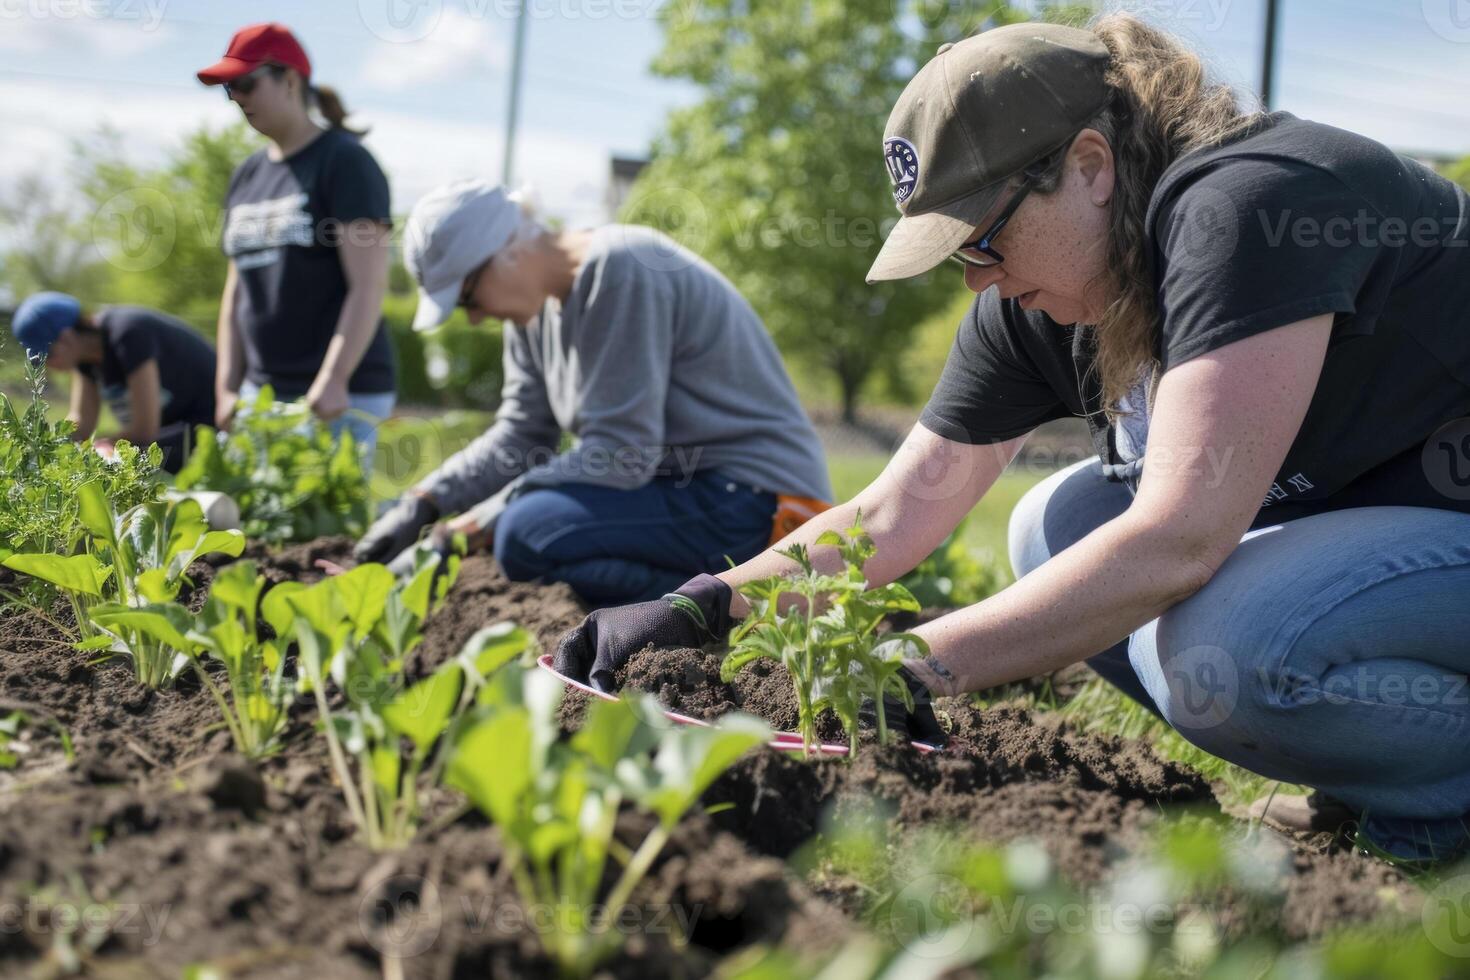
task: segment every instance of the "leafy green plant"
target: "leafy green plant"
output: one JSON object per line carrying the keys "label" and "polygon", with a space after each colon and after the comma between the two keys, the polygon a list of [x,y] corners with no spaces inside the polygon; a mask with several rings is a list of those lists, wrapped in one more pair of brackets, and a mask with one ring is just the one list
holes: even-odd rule
{"label": "leafy green plant", "polygon": [[[477,696],[477,718],[458,736],[445,781],[461,790],[497,827],[520,899],[529,907],[555,909],[555,923],[540,939],[564,976],[586,976],[621,944],[622,934],[597,918],[597,909],[605,909],[610,921],[618,916],[668,840],[676,824],[714,780],[748,750],[769,740],[770,726],[750,715],[726,715],[715,727],[667,726],[653,697],[590,702],[583,727],[567,741],[559,738],[558,708],[565,687],[542,671],[507,669],[493,675]],[[614,836],[616,819],[624,801],[656,816],[657,823],[634,849],[626,853]],[[609,858],[618,855],[622,868],[599,903]]]}
{"label": "leafy green plant", "polygon": [[951,532],[934,552],[900,580],[923,608],[958,608],[978,603],[1002,588],[1002,574],[988,548],[977,555],[964,541],[964,532],[968,517]]}
{"label": "leafy green plant", "polygon": [[[39,361],[26,362],[26,377],[31,389],[30,404],[20,412],[5,394],[0,394],[0,472],[6,473],[6,485],[0,493],[0,561],[14,554],[46,554],[69,557],[85,549],[87,530],[80,518],[80,488],[94,484],[107,504],[120,512],[158,498],[161,485],[158,472],[162,452],[154,445],[143,451],[125,442],[117,442],[111,461],[94,452],[89,441],[78,442],[73,439],[74,428],[69,421],[50,422],[45,397],[45,376]],[[11,600],[45,611],[57,595],[56,586],[34,577]]]}
{"label": "leafy green plant", "polygon": [[[882,698],[890,692],[911,709],[912,696],[898,675],[904,657],[927,655],[928,647],[920,637],[906,633],[875,634],[880,621],[892,612],[917,612],[920,606],[906,588],[896,583],[869,590],[862,569],[877,549],[862,528],[860,515],[846,532],[826,531],[814,543],[837,548],[845,566],[839,574],[823,574],[814,567],[804,545],[796,544],[779,552],[798,564],[797,573],[769,577],[740,587],[752,606],[750,615],[731,633],[731,648],[721,665],[722,678],[728,682],[746,665],[762,657],[782,664],[790,675],[798,705],[799,729],[807,753],[817,744],[816,717],[823,709],[831,709],[847,731],[851,753],[857,752],[859,712],[865,697],[875,704],[879,743],[890,741]],[[790,605],[785,613],[780,606],[783,596]]]}
{"label": "leafy green plant", "polygon": [[[222,568],[211,582],[209,596],[185,637],[200,681],[218,704],[238,752],[250,759],[272,754],[278,747],[278,738],[285,727],[294,686],[285,671],[284,636],[292,623],[282,618],[272,623],[277,639],[260,640],[256,612],[266,583],[253,561],[241,561]],[[213,659],[224,667],[228,694],[220,689],[202,660]]]}
{"label": "leafy green plant", "polygon": [[354,439],[346,431],[337,440],[302,401],[278,402],[268,385],[236,419],[226,436],[205,425],[197,428],[194,450],[174,481],[177,488],[225,492],[239,504],[243,529],[249,538],[270,542],[303,541],[326,535],[363,533],[369,519],[369,487]]}
{"label": "leafy green plant", "polygon": [[4,560],[5,567],[36,577],[65,592],[77,613],[77,621],[87,638],[77,645],[131,658],[140,683],[151,688],[168,687],[187,664],[185,632],[192,621],[186,609],[174,602],[184,583],[186,569],[196,558],[217,553],[238,557],[246,539],[239,531],[209,531],[200,505],[192,499],[150,501],[115,515],[98,480],[81,485],[76,491],[78,521],[86,529],[89,551],[67,557],[49,553],[11,555]]}
{"label": "leafy green plant", "polygon": [[[414,574],[400,584],[385,566],[368,563],[309,587],[285,582],[266,593],[261,611],[283,637],[289,634],[296,642],[301,689],[314,697],[332,765],[341,785],[347,808],[366,845],[374,849],[398,848],[412,839],[421,817],[423,794],[441,779],[449,744],[487,675],[510,660],[529,654],[535,642],[526,631],[505,623],[477,631],[455,657],[412,685],[404,673],[405,656],[422,640],[421,623],[442,600],[457,574],[459,558],[451,555],[445,572],[437,575],[438,555],[423,555]],[[342,695],[342,704],[335,708],[326,693],[329,680]]]}

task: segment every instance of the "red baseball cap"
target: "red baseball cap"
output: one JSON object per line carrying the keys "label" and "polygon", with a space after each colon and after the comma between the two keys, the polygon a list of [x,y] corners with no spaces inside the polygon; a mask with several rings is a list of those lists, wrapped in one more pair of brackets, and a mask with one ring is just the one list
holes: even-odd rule
{"label": "red baseball cap", "polygon": [[224,56],[220,61],[197,73],[198,80],[207,85],[215,85],[231,81],[265,64],[276,64],[296,69],[306,80],[310,78],[311,68],[306,52],[288,28],[278,23],[271,22],[247,26],[237,31],[231,40]]}

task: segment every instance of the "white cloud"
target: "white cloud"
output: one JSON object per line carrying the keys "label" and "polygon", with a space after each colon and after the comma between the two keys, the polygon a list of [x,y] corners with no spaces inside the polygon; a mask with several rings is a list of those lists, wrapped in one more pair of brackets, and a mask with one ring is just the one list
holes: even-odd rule
{"label": "white cloud", "polygon": [[0,3],[0,51],[27,54],[67,51],[114,59],[126,59],[170,41],[174,33],[164,22],[166,0],[95,0],[68,2],[64,0],[6,0]]}
{"label": "white cloud", "polygon": [[[121,92],[116,84],[44,79],[19,81],[0,76],[0,132],[6,132],[7,153],[0,154],[0,194],[7,193],[22,174],[39,170],[59,177],[66,172],[72,140],[90,136],[105,122],[122,133],[128,162],[144,165],[158,162],[187,132],[203,124],[217,127],[238,120],[238,113],[215,93],[188,86],[135,86]],[[394,212],[405,215],[422,194],[441,183],[468,176],[500,177],[504,133],[499,127],[403,113],[377,112],[362,104],[359,119],[372,127],[365,142],[391,178]],[[517,135],[517,174],[531,178],[545,213],[575,226],[602,222],[609,150],[600,143],[528,128]]]}
{"label": "white cloud", "polygon": [[360,79],[366,87],[388,92],[503,69],[508,62],[505,42],[487,19],[474,17],[455,9],[445,9],[432,32],[422,39],[398,41],[378,40],[367,51]]}

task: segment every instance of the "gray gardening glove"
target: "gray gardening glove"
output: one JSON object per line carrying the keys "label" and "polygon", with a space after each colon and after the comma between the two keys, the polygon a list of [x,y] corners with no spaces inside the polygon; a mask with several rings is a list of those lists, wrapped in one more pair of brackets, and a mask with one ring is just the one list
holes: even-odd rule
{"label": "gray gardening glove", "polygon": [[607,694],[616,691],[614,675],[633,655],[651,645],[657,648],[699,648],[712,641],[725,641],[733,624],[729,613],[732,591],[728,585],[710,574],[700,574],[670,594],[656,600],[597,610],[562,638],[554,659],[554,667],[561,673]]}
{"label": "gray gardening glove", "polygon": [[377,519],[354,548],[353,555],[360,562],[385,562],[403,553],[416,543],[423,528],[436,520],[439,514],[438,508],[431,499],[418,493],[411,492],[404,495],[382,515]]}

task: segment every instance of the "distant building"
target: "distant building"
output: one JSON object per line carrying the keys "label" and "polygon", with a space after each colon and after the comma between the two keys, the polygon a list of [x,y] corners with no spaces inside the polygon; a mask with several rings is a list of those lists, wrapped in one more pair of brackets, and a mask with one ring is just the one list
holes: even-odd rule
{"label": "distant building", "polygon": [[613,221],[628,197],[632,186],[637,177],[648,164],[646,159],[615,156],[611,156],[609,177],[605,197],[605,204],[609,222]]}

